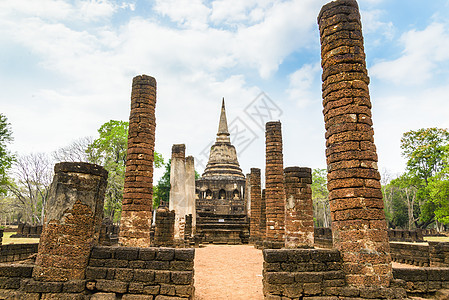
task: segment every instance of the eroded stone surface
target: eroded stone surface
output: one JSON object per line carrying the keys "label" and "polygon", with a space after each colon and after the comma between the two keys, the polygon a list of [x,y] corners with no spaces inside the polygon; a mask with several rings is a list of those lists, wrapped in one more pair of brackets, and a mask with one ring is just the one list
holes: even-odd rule
{"label": "eroded stone surface", "polygon": [[353,0],[338,0],[325,5],[318,16],[321,38],[323,78],[323,103],[327,145],[328,184],[333,233],[334,246],[340,250],[343,258],[343,269],[346,274],[346,280],[350,285],[369,286],[389,286],[392,275],[387,231],[379,180],[380,176],[377,167],[377,156],[373,138],[371,107],[361,25],[357,1]]}
{"label": "eroded stone surface", "polygon": [[40,239],[39,248],[33,275],[36,280],[45,281],[62,281],[84,279],[87,264],[91,247],[98,242],[103,213],[104,197],[107,181],[107,172],[100,166],[84,163],[60,163],[55,165],[55,175],[51,185],[46,209],[48,213],[44,221],[43,231]]}
{"label": "eroded stone surface", "polygon": [[311,168],[290,167],[284,169],[286,198],[285,209],[285,247],[288,248],[313,247],[314,243],[314,232],[313,213],[312,192],[311,188],[312,178]]}
{"label": "eroded stone surface", "polygon": [[119,238],[119,243],[123,246],[148,247],[150,244],[150,231],[152,215],[152,191],[155,135],[156,80],[152,77],[145,75],[137,76],[133,79],[131,99],[131,109],[129,123],[128,144],[124,190]]}
{"label": "eroded stone surface", "polygon": [[284,243],[284,236],[285,230],[284,225],[285,215],[284,217],[285,209],[284,205],[285,197],[283,167],[283,154],[281,124],[278,120],[277,122],[270,122],[266,123],[266,171],[265,169],[266,183],[265,195],[266,203],[266,241]]}

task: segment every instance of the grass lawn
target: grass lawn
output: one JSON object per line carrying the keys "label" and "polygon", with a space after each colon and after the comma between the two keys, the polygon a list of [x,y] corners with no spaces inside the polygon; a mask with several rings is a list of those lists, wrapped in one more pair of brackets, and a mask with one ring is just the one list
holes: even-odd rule
{"label": "grass lawn", "polygon": [[15,232],[5,232],[3,236],[3,239],[2,244],[22,244],[35,243],[39,243],[39,238],[11,238],[11,235],[15,234]]}

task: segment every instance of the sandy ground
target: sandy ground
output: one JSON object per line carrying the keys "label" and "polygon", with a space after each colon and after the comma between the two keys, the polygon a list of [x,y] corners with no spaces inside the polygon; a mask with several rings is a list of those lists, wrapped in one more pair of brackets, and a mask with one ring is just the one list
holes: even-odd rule
{"label": "sandy ground", "polygon": [[263,265],[263,258],[262,251],[256,249],[252,246],[244,245],[233,246],[225,245],[210,245],[203,248],[197,248],[195,254],[195,299],[200,300],[218,300],[222,299],[245,300],[258,300],[263,299],[262,273]]}

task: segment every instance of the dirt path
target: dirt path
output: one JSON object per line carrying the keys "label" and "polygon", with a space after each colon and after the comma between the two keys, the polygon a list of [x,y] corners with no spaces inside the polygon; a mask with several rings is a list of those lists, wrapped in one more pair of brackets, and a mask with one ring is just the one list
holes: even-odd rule
{"label": "dirt path", "polygon": [[256,249],[252,246],[244,245],[231,246],[227,245],[211,245],[204,248],[197,248],[195,254],[195,299],[200,300],[218,300],[222,299],[245,300],[259,300],[263,299],[262,273],[263,263],[262,251]]}

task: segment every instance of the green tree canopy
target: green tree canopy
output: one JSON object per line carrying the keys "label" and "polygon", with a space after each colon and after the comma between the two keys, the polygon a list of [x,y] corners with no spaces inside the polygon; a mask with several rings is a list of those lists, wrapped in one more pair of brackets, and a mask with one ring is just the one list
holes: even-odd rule
{"label": "green tree canopy", "polygon": [[327,187],[327,169],[312,169],[312,186],[311,184],[312,191],[312,197],[314,209],[314,217],[315,225],[321,227],[329,227],[331,222],[329,204],[328,198],[329,194]]}
{"label": "green tree canopy", "polygon": [[[102,165],[109,173],[108,182],[105,197],[105,216],[115,221],[119,221],[123,194],[127,148],[129,122],[112,120],[101,126],[98,131],[99,137],[92,142],[88,147],[86,151],[90,162]],[[158,153],[154,151],[154,166],[157,168],[162,166],[164,162],[162,156]]]}
{"label": "green tree canopy", "polygon": [[13,141],[12,132],[10,124],[7,120],[6,116],[0,113],[0,194],[6,194],[6,186],[8,183],[8,178],[7,173],[15,159],[14,155],[7,149],[7,145]]}
{"label": "green tree canopy", "polygon": [[414,131],[409,131],[404,134],[401,140],[401,146],[403,156],[407,158],[407,170],[416,178],[418,178],[424,181],[423,185],[427,185],[428,179],[442,170],[445,166],[445,158],[448,154],[449,138],[449,133],[447,129],[433,128],[425,128]]}
{"label": "green tree canopy", "polygon": [[[435,128],[425,128],[414,131],[414,130],[404,133],[401,142],[402,155],[407,159],[407,186],[415,188],[419,206],[412,210],[416,220],[416,211],[417,209],[420,223],[415,222],[417,227],[422,227],[424,228],[435,221],[442,221],[446,220],[444,216],[444,189],[447,179],[444,171],[448,169],[449,145],[449,132],[447,129]],[[411,219],[410,210],[409,212],[409,220]],[[409,190],[402,187],[403,190]]]}

